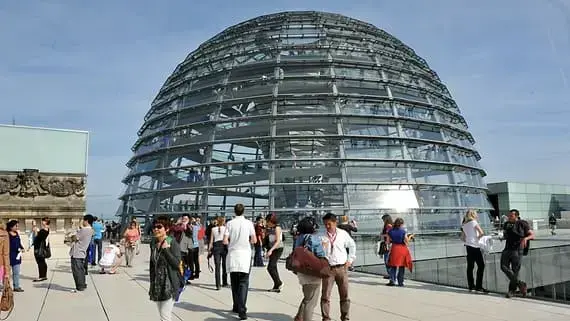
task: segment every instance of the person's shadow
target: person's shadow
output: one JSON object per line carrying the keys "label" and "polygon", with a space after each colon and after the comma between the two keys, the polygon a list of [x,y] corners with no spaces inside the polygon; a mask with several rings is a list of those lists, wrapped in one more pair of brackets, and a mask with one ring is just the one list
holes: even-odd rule
{"label": "person's shadow", "polygon": [[[238,319],[238,315],[228,310],[217,309],[185,302],[180,302],[174,306],[187,310],[195,312],[208,312],[216,314],[221,318],[215,317],[210,317],[203,320],[205,321],[215,321],[230,320],[234,320]],[[293,320],[291,316],[280,313],[258,312],[248,312],[248,317],[255,319],[271,321],[288,321]]]}

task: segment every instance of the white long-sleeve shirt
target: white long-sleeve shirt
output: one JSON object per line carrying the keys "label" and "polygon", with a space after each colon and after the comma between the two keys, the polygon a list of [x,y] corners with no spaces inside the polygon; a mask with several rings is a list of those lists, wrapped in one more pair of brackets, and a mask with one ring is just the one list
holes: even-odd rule
{"label": "white long-sleeve shirt", "polygon": [[322,244],[330,266],[343,265],[348,262],[351,263],[355,261],[356,257],[356,246],[355,242],[347,232],[336,227],[336,231],[330,233],[326,230],[321,234]]}

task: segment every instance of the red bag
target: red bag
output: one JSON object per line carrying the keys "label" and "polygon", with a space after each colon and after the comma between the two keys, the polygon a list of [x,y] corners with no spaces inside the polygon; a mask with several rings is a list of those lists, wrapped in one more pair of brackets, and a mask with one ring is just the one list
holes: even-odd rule
{"label": "red bag", "polygon": [[198,234],[198,240],[203,240],[205,236],[205,227],[203,226],[199,229]]}
{"label": "red bag", "polygon": [[293,251],[286,259],[286,268],[291,271],[295,272],[322,278],[328,278],[331,274],[331,270],[328,262],[326,258],[320,258],[316,256],[308,249],[304,246],[297,246]]}

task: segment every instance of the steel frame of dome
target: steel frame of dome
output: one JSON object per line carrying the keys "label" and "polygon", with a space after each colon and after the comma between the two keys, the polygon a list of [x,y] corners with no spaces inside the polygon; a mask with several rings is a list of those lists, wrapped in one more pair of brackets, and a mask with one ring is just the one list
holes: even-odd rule
{"label": "steel frame of dome", "polygon": [[351,216],[375,224],[383,213],[396,213],[406,219],[410,229],[455,229],[467,207],[487,211],[492,208],[486,197],[485,172],[478,163],[480,156],[473,146],[474,140],[458,107],[436,73],[410,48],[394,37],[370,24],[340,15],[320,12],[285,12],[258,17],[228,28],[201,45],[177,66],[152,103],[133,147],[134,155],[127,164],[129,171],[122,181],[127,185],[119,212],[123,217],[189,213],[231,215],[234,203],[243,203],[250,214],[257,215],[270,211],[284,214],[293,219],[308,212],[315,215],[330,211]]}

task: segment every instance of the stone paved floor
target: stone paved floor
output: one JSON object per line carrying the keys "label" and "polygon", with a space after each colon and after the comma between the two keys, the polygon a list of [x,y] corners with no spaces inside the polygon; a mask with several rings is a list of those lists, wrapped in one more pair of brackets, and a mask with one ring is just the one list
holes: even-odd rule
{"label": "stone paved floor", "polygon": [[[152,321],[159,320],[155,306],[148,298],[148,248],[143,250],[137,260],[134,268],[124,269],[118,275],[100,275],[92,272],[88,279],[88,289],[83,293],[70,293],[73,283],[69,267],[69,260],[65,259],[65,248],[56,249],[56,258],[49,261],[49,281],[42,284],[34,284],[30,281],[37,274],[35,263],[28,257],[22,267],[24,293],[16,293],[16,306],[10,320],[21,321],[57,321],[61,320],[96,321]],[[389,288],[383,285],[385,281],[377,277],[360,274],[351,274],[351,320],[362,321],[388,320],[393,321],[413,320],[438,321],[505,320],[570,321],[570,306],[527,299],[506,299],[499,296],[470,294],[465,291],[409,281],[405,288]],[[256,268],[252,273],[248,305],[250,320],[284,321],[292,319],[301,297],[296,277],[282,268],[281,273],[285,283],[284,291],[279,294],[265,292],[270,286],[270,278],[264,269]],[[176,304],[174,320],[203,320],[208,321],[235,320],[235,316],[227,311],[231,308],[231,293],[228,288],[217,292],[213,287],[213,276],[203,265],[201,279],[185,290],[180,303]],[[333,293],[333,317],[338,321],[338,295]],[[319,315],[315,314],[314,320],[320,320]]]}

